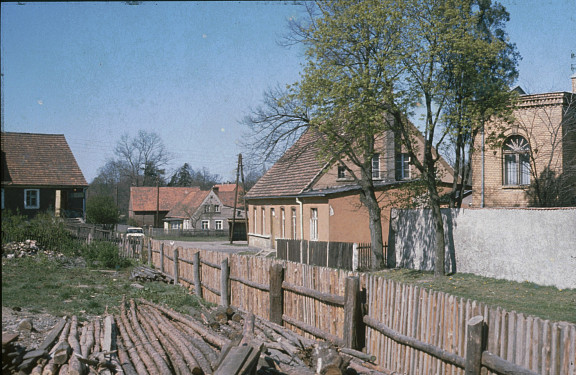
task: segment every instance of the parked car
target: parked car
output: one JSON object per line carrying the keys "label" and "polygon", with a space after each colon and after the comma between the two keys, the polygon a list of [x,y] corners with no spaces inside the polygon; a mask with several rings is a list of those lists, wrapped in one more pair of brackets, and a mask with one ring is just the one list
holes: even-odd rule
{"label": "parked car", "polygon": [[143,228],[139,227],[128,227],[126,231],[126,238],[129,239],[137,239],[144,238],[145,236]]}

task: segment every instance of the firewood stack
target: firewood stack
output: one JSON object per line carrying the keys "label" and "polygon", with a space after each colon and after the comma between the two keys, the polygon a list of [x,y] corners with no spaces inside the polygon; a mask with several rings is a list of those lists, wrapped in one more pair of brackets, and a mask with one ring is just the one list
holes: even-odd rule
{"label": "firewood stack", "polygon": [[172,282],[172,278],[163,273],[158,270],[148,267],[142,266],[138,266],[133,268],[131,272],[131,279],[141,281],[158,281],[168,283]]}
{"label": "firewood stack", "polygon": [[278,325],[257,318],[252,314],[243,314],[230,308],[219,308],[200,314],[200,320],[142,299],[137,302],[133,300],[123,302],[119,314],[106,316],[82,323],[74,316],[70,318],[65,317],[53,328],[39,348],[27,351],[15,346],[16,337],[3,337],[3,374],[29,374],[42,375],[65,374],[71,375],[90,374],[213,374],[220,375],[237,374],[241,375],[302,374],[345,374],[349,367],[361,374],[380,374],[373,365],[366,364],[367,354],[349,350],[345,352],[331,345],[304,338]]}

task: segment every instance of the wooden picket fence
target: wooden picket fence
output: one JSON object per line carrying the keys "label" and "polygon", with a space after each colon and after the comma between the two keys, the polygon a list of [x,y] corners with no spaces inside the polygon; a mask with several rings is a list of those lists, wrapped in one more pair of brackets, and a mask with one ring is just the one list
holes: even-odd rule
{"label": "wooden picket fence", "polygon": [[289,328],[308,337],[330,341],[353,350],[362,350],[375,357],[375,364],[382,369],[412,374],[509,374],[574,375],[576,370],[576,325],[563,322],[552,322],[419,287],[397,282],[377,276],[274,259],[193,249],[174,248],[158,241],[151,241],[147,251],[150,264],[172,277],[176,284],[184,285],[210,302],[234,306]]}

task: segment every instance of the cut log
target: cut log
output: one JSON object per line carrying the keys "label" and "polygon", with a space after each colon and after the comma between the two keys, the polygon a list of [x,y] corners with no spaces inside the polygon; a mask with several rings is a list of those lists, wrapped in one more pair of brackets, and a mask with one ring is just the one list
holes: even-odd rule
{"label": "cut log", "polygon": [[238,375],[243,366],[246,362],[250,354],[254,349],[248,345],[243,346],[237,346],[233,347],[229,350],[227,354],[214,374],[215,375]]}
{"label": "cut log", "polygon": [[44,350],[48,350],[54,343],[59,337],[67,322],[67,318],[65,317],[64,317],[54,326],[50,332],[46,337],[42,343],[38,348],[39,349]]}
{"label": "cut log", "polygon": [[[145,349],[148,353],[154,362],[160,373],[165,374],[170,373],[171,369],[166,362],[164,353],[162,347],[158,343],[158,342],[152,339],[151,341],[147,336],[139,321],[134,300],[130,300],[130,310],[132,321],[132,325],[136,334],[138,335],[140,342],[144,344]],[[156,344],[158,345],[152,345],[152,342]],[[161,352],[157,351],[160,350]]]}
{"label": "cut log", "polygon": [[193,329],[201,335],[206,341],[215,346],[221,349],[229,340],[216,334],[208,329],[200,323],[196,321],[190,316],[185,316],[179,313],[161,306],[142,299],[139,300],[143,303],[153,307],[173,319],[175,319],[187,325]]}
{"label": "cut log", "polygon": [[342,375],[348,365],[349,361],[346,361],[340,354],[335,346],[325,342],[320,342],[315,347],[313,353],[313,359],[316,371],[316,373],[323,375]]}

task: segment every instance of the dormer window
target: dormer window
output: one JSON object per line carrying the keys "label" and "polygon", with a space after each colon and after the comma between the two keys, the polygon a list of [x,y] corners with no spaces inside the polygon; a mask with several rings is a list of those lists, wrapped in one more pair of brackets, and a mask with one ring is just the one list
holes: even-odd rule
{"label": "dormer window", "polygon": [[530,147],[527,141],[523,136],[515,135],[508,138],[504,144],[503,149],[503,185],[508,186],[524,186],[530,184],[530,156],[529,158]]}

